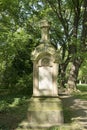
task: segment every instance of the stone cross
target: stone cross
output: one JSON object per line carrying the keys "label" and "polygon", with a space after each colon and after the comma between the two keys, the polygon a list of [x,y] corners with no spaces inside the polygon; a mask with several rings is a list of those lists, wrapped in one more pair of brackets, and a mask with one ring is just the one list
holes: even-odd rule
{"label": "stone cross", "polygon": [[43,20],[40,22],[41,32],[41,42],[48,43],[50,42],[49,32],[50,24],[47,20]]}

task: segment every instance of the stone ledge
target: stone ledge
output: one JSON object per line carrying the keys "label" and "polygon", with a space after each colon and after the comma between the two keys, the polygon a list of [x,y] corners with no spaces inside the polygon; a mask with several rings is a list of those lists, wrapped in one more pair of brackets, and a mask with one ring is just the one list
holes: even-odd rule
{"label": "stone ledge", "polygon": [[44,111],[48,111],[52,110],[50,111],[55,110],[55,111],[58,110],[62,110],[62,105],[61,100],[57,97],[58,98],[54,97],[49,98],[51,97],[40,97],[36,98],[38,97],[34,98],[33,97],[29,100],[29,104],[28,111],[35,111],[33,110],[37,111],[41,111],[39,110],[43,111],[46,110]]}
{"label": "stone ledge", "polygon": [[56,130],[87,130],[80,125],[82,124],[80,124],[76,122],[75,122],[68,124],[61,124],[63,125],[59,124],[55,125],[55,126],[47,124],[44,126],[42,125],[44,124],[39,124],[39,126],[38,126],[34,124],[33,123],[33,127],[32,125],[30,126],[28,122],[24,121],[23,121],[16,130],[52,130],[52,128]]}

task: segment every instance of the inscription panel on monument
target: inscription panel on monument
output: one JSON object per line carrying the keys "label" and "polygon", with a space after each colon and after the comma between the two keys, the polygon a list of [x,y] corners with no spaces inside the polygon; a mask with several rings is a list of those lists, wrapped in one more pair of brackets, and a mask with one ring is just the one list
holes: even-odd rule
{"label": "inscription panel on monument", "polygon": [[46,66],[41,66],[43,67],[39,67],[39,89],[42,90],[52,90],[52,67]]}

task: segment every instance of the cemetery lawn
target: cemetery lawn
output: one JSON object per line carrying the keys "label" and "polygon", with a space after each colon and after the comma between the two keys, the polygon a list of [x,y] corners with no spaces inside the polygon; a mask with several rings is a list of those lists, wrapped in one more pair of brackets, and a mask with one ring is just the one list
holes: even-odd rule
{"label": "cemetery lawn", "polygon": [[[26,122],[27,116],[28,102],[31,96],[27,95],[29,94],[10,92],[7,90],[5,91],[0,91],[0,130],[26,130],[19,125],[23,122]],[[81,91],[79,92],[74,94],[70,96],[71,95],[64,95],[60,96],[61,99],[63,103],[64,119],[65,124],[64,125],[59,127],[54,127],[48,129],[50,130],[71,130],[70,126],[71,127],[77,127],[75,126],[82,128],[81,130],[83,130],[83,128],[84,126],[84,130],[86,129],[87,129],[87,96],[87,85],[78,85],[77,88]]]}
{"label": "cemetery lawn", "polygon": [[30,97],[30,96],[27,95],[22,93],[21,95],[21,93],[17,93],[13,92],[10,93],[8,89],[8,92],[7,90],[4,92],[0,92],[0,130],[15,130],[20,124],[23,120],[26,120],[27,116],[28,101]]}
{"label": "cemetery lawn", "polygon": [[65,124],[70,123],[72,126],[73,124],[72,128],[75,124],[76,127],[76,124],[78,128],[79,126],[78,130],[86,130],[87,128],[87,84],[83,84],[85,85],[77,85],[77,89],[81,91],[76,91],[78,92],[71,94],[73,95],[66,95],[68,94],[61,96],[61,97],[63,104],[64,116],[64,120]]}

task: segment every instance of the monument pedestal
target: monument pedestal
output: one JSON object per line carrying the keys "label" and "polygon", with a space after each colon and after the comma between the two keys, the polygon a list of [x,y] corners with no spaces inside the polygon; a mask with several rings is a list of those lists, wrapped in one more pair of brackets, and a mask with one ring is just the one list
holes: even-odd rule
{"label": "monument pedestal", "polygon": [[28,113],[28,117],[29,127],[31,128],[35,128],[33,127],[37,128],[42,127],[40,128],[45,127],[49,127],[61,125],[63,122],[63,116],[62,107],[61,100],[57,97],[40,97],[40,98],[38,97],[34,98],[36,97],[32,97],[29,102]]}

